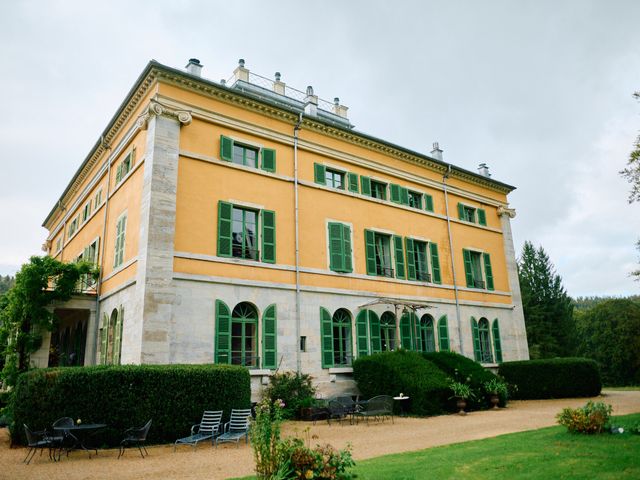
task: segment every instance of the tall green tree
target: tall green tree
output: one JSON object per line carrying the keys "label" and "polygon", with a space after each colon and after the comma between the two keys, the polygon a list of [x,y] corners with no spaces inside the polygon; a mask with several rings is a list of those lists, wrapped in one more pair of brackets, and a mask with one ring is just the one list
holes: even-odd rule
{"label": "tall green tree", "polygon": [[[629,156],[627,167],[619,172],[631,185],[631,189],[628,200],[630,204],[640,200],[640,133],[636,138],[632,151]],[[636,270],[631,272],[631,275],[636,277],[637,280],[640,280],[640,267]],[[640,91],[634,93],[633,97],[640,101]],[[637,248],[640,252],[640,239],[636,245]]]}
{"label": "tall green tree", "polygon": [[530,356],[532,359],[570,356],[575,353],[576,343],[572,301],[563,287],[561,277],[556,273],[555,269],[548,256],[542,247],[536,249],[531,242],[527,241],[524,245],[522,253],[518,261],[518,272],[521,289]]}
{"label": "tall green tree", "polygon": [[1,296],[9,290],[13,285],[15,280],[14,277],[8,275],[4,276],[0,275],[0,296]]}
{"label": "tall green tree", "polygon": [[640,384],[640,302],[626,299],[610,299],[600,303],[578,315],[576,320],[578,336],[580,340],[578,353],[583,356],[591,358],[600,363],[603,381],[606,385],[615,386]]}
{"label": "tall green tree", "polygon": [[97,275],[96,267],[92,264],[84,262],[72,263],[63,263],[47,256],[42,257],[32,256],[16,275],[14,284],[10,290],[0,298],[0,349],[5,362],[2,371],[2,378],[9,385],[14,385],[18,374],[28,369],[30,355],[40,347],[43,332],[54,328],[57,320],[50,306],[53,301],[68,301],[77,290],[77,285],[81,276],[87,274]]}

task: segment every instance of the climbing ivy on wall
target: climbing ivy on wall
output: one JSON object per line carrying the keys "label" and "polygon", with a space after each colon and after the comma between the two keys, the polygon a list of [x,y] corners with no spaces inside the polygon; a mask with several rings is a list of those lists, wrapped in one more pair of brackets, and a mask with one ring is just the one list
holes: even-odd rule
{"label": "climbing ivy on wall", "polygon": [[56,318],[49,306],[55,301],[68,301],[78,289],[78,283],[83,275],[91,275],[97,278],[98,270],[96,266],[87,262],[64,263],[47,256],[32,256],[16,275],[14,285],[0,300],[0,353],[4,361],[1,376],[6,385],[15,385],[17,375],[29,369],[30,357],[41,345],[43,332],[52,330],[56,324]]}

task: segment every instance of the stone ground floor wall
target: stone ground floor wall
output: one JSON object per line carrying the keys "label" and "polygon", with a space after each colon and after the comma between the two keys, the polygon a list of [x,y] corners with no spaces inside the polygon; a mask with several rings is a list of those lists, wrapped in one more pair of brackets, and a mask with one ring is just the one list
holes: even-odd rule
{"label": "stone ground floor wall", "polygon": [[[121,364],[140,364],[143,357],[146,363],[164,363],[167,357],[172,364],[201,364],[214,362],[216,325],[215,306],[216,300],[221,300],[232,310],[239,302],[250,302],[258,312],[258,355],[262,358],[262,316],[268,306],[275,304],[277,309],[277,363],[281,371],[296,371],[299,360],[301,371],[312,376],[320,394],[326,397],[341,393],[358,393],[350,367],[322,368],[320,307],[327,309],[332,315],[339,308],[349,310],[352,320],[351,332],[355,332],[355,317],[364,306],[380,297],[359,292],[323,291],[309,288],[301,291],[299,335],[296,329],[296,291],[284,285],[251,285],[246,282],[194,277],[180,275],[172,280],[173,298],[168,341],[157,362],[152,355],[142,353],[142,339],[146,332],[136,282],[131,283],[103,297],[100,303],[99,317],[124,306],[121,359]],[[428,304],[430,308],[418,311],[418,317],[428,312],[436,321],[443,316],[447,317],[450,349],[473,359],[474,354],[471,325],[471,317],[478,319],[484,317],[491,321],[499,319],[503,361],[528,359],[527,341],[521,310],[510,305],[461,303],[459,325],[455,304],[435,298],[412,297],[400,299]],[[95,319],[95,302],[87,342],[87,353],[94,352],[93,356],[87,355],[86,364],[99,363],[99,337],[100,319]],[[257,368],[251,371],[252,397],[257,400],[273,371]],[[368,307],[380,316],[386,311],[394,312],[393,305],[375,305]],[[299,352],[300,336],[306,337],[306,350]],[[42,364],[45,353],[33,355]],[[352,352],[356,351],[355,337],[352,333]],[[46,340],[41,351],[45,351]],[[497,365],[487,364],[489,368]]]}
{"label": "stone ground floor wall", "polygon": [[[374,295],[366,295],[356,292],[334,292],[305,290],[301,292],[300,330],[298,335],[296,331],[295,291],[281,286],[255,286],[197,279],[174,278],[175,299],[172,310],[170,340],[167,346],[171,363],[210,363],[214,361],[215,319],[215,302],[220,299],[232,310],[239,302],[250,302],[258,311],[258,355],[262,357],[262,316],[266,308],[273,304],[277,307],[277,359],[280,371],[296,370],[299,356],[301,371],[311,375],[321,395],[330,396],[339,393],[357,393],[350,367],[322,369],[321,355],[322,351],[320,329],[320,307],[324,307],[332,314],[339,308],[348,309],[352,318],[352,332],[355,332],[355,317],[363,306],[379,298]],[[500,324],[503,361],[526,359],[528,355],[523,319],[517,317],[518,310],[509,305],[465,304],[460,307],[461,322],[458,326],[455,304],[429,298],[408,298],[403,300],[426,302],[432,307],[418,314],[430,313],[436,320],[447,315],[450,346],[452,350],[473,358],[473,345],[471,327],[471,317],[493,319],[498,318]],[[252,369],[252,394],[256,399],[271,375],[271,370]],[[127,337],[126,316],[122,359],[130,358],[126,353],[127,348],[136,348]],[[379,315],[386,311],[393,311],[393,305],[376,305],[368,307]],[[298,353],[300,336],[306,337],[306,350]],[[352,337],[352,351],[355,351],[355,339]]]}

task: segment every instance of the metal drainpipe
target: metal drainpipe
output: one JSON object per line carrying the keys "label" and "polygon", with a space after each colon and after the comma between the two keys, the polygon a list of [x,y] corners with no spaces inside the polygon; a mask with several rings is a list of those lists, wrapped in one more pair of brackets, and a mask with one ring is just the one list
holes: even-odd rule
{"label": "metal drainpipe", "polygon": [[458,332],[459,338],[460,354],[464,356],[464,351],[462,333],[459,299],[457,280],[454,257],[453,242],[451,231],[451,225],[449,212],[448,195],[446,179],[448,178],[451,171],[451,166],[449,163],[447,172],[443,176],[442,182],[444,190],[447,225],[452,270],[453,278],[455,300]]}
{"label": "metal drainpipe", "polygon": [[110,192],[111,180],[110,176],[111,160],[110,158],[111,146],[104,143],[104,139],[102,139],[103,145],[108,152],[107,159],[108,164],[107,169],[107,185],[104,209],[103,222],[103,229],[101,243],[101,248],[99,264],[100,271],[96,286],[96,333],[94,336],[94,342],[93,352],[94,356],[93,360],[93,364],[97,363],[96,357],[99,332],[100,310],[100,296],[103,274],[104,257],[106,244],[106,236],[107,220]]}
{"label": "metal drainpipe", "polygon": [[295,342],[296,348],[296,368],[298,373],[301,373],[301,366],[300,335],[301,331],[300,326],[301,304],[300,306],[300,273],[299,250],[299,208],[298,185],[298,131],[300,130],[302,121],[302,113],[300,113],[298,121],[294,127],[294,212],[295,234],[295,276],[296,288],[295,292],[296,300],[296,324],[295,322],[296,338]]}

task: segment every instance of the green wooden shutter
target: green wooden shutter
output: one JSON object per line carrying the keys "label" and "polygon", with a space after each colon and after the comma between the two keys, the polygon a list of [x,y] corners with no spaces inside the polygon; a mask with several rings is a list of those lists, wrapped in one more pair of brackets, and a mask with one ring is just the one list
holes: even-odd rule
{"label": "green wooden shutter", "polygon": [[440,264],[439,263],[438,247],[436,243],[429,243],[431,258],[432,275],[432,279],[433,283],[440,284],[441,282]]}
{"label": "green wooden shutter", "polygon": [[217,252],[218,256],[227,257],[231,257],[232,253],[232,204],[223,201],[219,201],[218,208],[218,237]]}
{"label": "green wooden shutter", "polygon": [[406,278],[405,273],[405,268],[404,253],[402,237],[400,236],[394,236],[395,255],[396,267],[396,277],[402,279]]}
{"label": "green wooden shutter", "polygon": [[232,161],[233,153],[233,141],[231,138],[221,135],[220,138],[220,159],[228,161]]}
{"label": "green wooden shutter", "polygon": [[215,363],[230,364],[231,360],[230,356],[231,352],[231,312],[228,306],[221,300],[216,300],[215,305],[216,320],[215,343]]}
{"label": "green wooden shutter", "polygon": [[343,253],[343,263],[345,272],[350,273],[353,271],[352,258],[351,237],[351,233],[350,226],[342,224],[342,235],[343,245],[342,249]]}
{"label": "green wooden shutter", "polygon": [[493,340],[495,353],[497,362],[500,363],[503,361],[501,347],[501,341],[499,328],[498,319],[497,318],[493,320],[492,328]]}
{"label": "green wooden shutter", "polygon": [[404,205],[409,205],[409,200],[408,189],[404,187],[400,187],[400,203]]}
{"label": "green wooden shutter", "polygon": [[471,316],[471,326],[473,342],[474,351],[474,355],[475,361],[479,362],[481,360],[480,341],[478,324],[475,318]]}
{"label": "green wooden shutter", "polygon": [[488,290],[494,290],[494,283],[493,278],[490,258],[490,254],[486,253],[483,254],[483,255],[485,270],[486,281],[486,285]]}
{"label": "green wooden shutter", "polygon": [[314,163],[314,179],[315,183],[322,185],[326,185],[326,169],[324,165],[316,163]]}
{"label": "green wooden shutter", "polygon": [[371,353],[377,353],[381,352],[381,339],[380,324],[380,320],[376,313],[368,309],[369,325],[371,345]]}
{"label": "green wooden shutter", "polygon": [[268,263],[276,263],[276,226],[275,211],[263,210],[261,211],[262,221],[262,261]]}
{"label": "green wooden shutter", "polygon": [[332,222],[328,224],[329,236],[330,269],[337,272],[344,272],[344,257],[342,235],[342,224]]}
{"label": "green wooden shutter", "polygon": [[112,351],[112,365],[119,365],[120,363],[122,334],[123,318],[124,312],[124,308],[121,306],[118,313],[114,330],[114,343]]}
{"label": "green wooden shutter", "polygon": [[118,166],[116,170],[116,184],[120,182],[122,178],[122,161]]}
{"label": "green wooden shutter", "polygon": [[375,236],[374,232],[365,229],[365,238],[366,260],[366,270],[368,275],[376,275],[376,266],[375,243]]}
{"label": "green wooden shutter", "polygon": [[401,347],[408,350],[412,350],[412,337],[410,317],[409,314],[406,313],[401,316],[400,322]]}
{"label": "green wooden shutter", "polygon": [[361,182],[361,193],[364,195],[371,196],[371,182],[370,178],[365,176],[361,176],[360,178]]}
{"label": "green wooden shutter", "polygon": [[440,351],[446,351],[450,350],[448,333],[447,316],[445,315],[440,318],[438,322],[438,327],[439,347]]}
{"label": "green wooden shutter", "polygon": [[416,315],[414,320],[415,324],[414,331],[416,331],[415,343],[416,347],[416,351],[421,352],[423,352],[425,347],[423,346],[422,341],[422,327],[420,323],[420,320]]}
{"label": "green wooden shutter", "polygon": [[359,189],[358,180],[358,175],[354,173],[348,173],[349,192],[350,191],[356,193],[358,193]]}
{"label": "green wooden shutter", "polygon": [[431,195],[427,194],[424,195],[425,199],[425,210],[432,212],[434,211],[433,202],[433,198]]}
{"label": "green wooden shutter", "polygon": [[399,204],[401,203],[401,196],[400,191],[401,187],[399,185],[395,184],[390,184],[390,198],[391,202]]}
{"label": "green wooden shutter", "polygon": [[407,255],[407,276],[409,280],[416,280],[415,252],[414,249],[414,240],[409,238],[405,238],[406,247]]}
{"label": "green wooden shutter", "polygon": [[332,318],[330,312],[324,308],[320,307],[321,334],[322,354],[322,368],[327,368],[334,366],[333,352]]}
{"label": "green wooden shutter", "polygon": [[358,357],[364,356],[368,354],[368,347],[367,324],[367,310],[363,310],[356,316],[356,324],[357,346]]}
{"label": "green wooden shutter", "polygon": [[102,322],[102,327],[100,332],[101,336],[100,364],[104,365],[106,364],[108,344],[108,336],[109,320],[109,316],[103,313]]}
{"label": "green wooden shutter", "polygon": [[459,203],[457,204],[459,219],[461,220],[465,219],[464,211],[464,207],[463,204]]}
{"label": "green wooden shutter", "polygon": [[262,368],[267,369],[275,369],[277,366],[277,347],[276,343],[277,337],[277,314],[276,305],[272,304],[264,310],[262,328],[263,332],[262,351],[263,358],[262,361]]}
{"label": "green wooden shutter", "polygon": [[464,265],[466,281],[466,286],[470,288],[474,287],[474,282],[472,269],[471,254],[470,250],[463,249],[463,253]]}
{"label": "green wooden shutter", "polygon": [[271,172],[275,172],[276,168],[276,151],[272,149],[264,148],[262,150],[262,159],[261,168],[266,171]]}
{"label": "green wooden shutter", "polygon": [[487,225],[486,220],[486,213],[484,209],[477,209],[478,219],[478,223],[481,225],[485,226]]}

